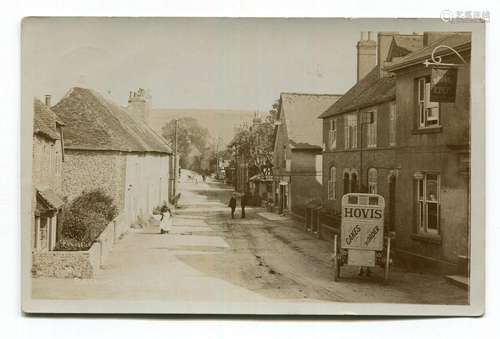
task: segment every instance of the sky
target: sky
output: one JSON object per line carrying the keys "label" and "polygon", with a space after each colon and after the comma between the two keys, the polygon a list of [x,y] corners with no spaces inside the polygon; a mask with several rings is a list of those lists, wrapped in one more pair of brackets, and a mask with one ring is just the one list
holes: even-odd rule
{"label": "sky", "polygon": [[73,86],[92,88],[109,95],[118,103],[125,105],[130,91],[140,88],[151,90],[154,108],[190,108],[268,111],[281,92],[293,92],[343,94],[354,84],[356,76],[356,44],[362,31],[398,31],[402,33],[420,32],[425,28],[422,21],[412,20],[410,25],[403,20],[381,21],[337,19],[299,19],[135,18],[29,18],[23,22],[22,34],[23,80],[30,93],[41,98],[46,94],[52,94],[54,104]]}

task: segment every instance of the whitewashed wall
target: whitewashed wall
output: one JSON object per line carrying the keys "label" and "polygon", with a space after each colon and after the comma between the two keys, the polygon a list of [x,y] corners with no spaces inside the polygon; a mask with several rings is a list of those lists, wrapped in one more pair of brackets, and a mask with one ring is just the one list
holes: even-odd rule
{"label": "whitewashed wall", "polygon": [[138,217],[145,219],[149,218],[154,207],[159,205],[164,201],[168,201],[169,169],[169,156],[153,154],[131,154],[126,156],[126,163],[125,198],[125,214],[128,221],[131,224],[136,222]]}

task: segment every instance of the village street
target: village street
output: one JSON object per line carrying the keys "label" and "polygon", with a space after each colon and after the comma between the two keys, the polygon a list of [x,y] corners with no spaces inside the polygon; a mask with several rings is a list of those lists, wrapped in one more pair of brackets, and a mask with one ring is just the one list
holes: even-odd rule
{"label": "village street", "polygon": [[442,276],[403,272],[394,268],[388,286],[382,283],[382,270],[375,267],[372,277],[358,277],[356,267],[342,267],[343,279],[334,283],[330,260],[331,245],[305,232],[300,222],[270,213],[261,208],[248,208],[247,219],[241,219],[238,205],[237,218],[232,221],[227,204],[233,188],[214,181],[188,180],[184,174],[181,180],[181,200],[176,213],[174,230],[170,234],[160,235],[158,225],[153,225],[141,230],[132,230],[116,243],[110,256],[94,279],[75,280],[44,278],[33,278],[33,298],[70,299],[132,299],[185,300],[187,296],[197,301],[236,301],[240,302],[291,301],[391,302],[414,303],[467,304],[467,292],[446,282]]}

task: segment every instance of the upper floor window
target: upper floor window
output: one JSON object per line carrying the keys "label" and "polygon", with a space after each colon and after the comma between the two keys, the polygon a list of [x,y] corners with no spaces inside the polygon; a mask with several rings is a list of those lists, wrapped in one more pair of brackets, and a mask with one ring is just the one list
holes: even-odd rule
{"label": "upper floor window", "polygon": [[345,131],[344,135],[345,137],[345,149],[350,149],[357,148],[357,115],[356,113],[352,113],[345,116]]}
{"label": "upper floor window", "polygon": [[417,183],[417,221],[418,231],[421,233],[439,234],[439,222],[440,218],[439,214],[440,206],[440,200],[439,196],[440,188],[440,178],[438,174],[434,173],[427,173],[417,172],[415,176]]}
{"label": "upper floor window", "polygon": [[377,179],[378,175],[377,174],[377,170],[374,168],[370,168],[368,171],[368,193],[375,194],[377,194]]}
{"label": "upper floor window", "polygon": [[329,125],[328,140],[328,144],[330,149],[335,149],[336,147],[337,128],[336,127],[336,119],[332,118],[334,119],[329,120]]}
{"label": "upper floor window", "polygon": [[430,102],[430,77],[423,77],[418,79],[418,98],[419,128],[437,127],[440,125],[439,116],[439,102]]}
{"label": "upper floor window", "polygon": [[336,167],[332,166],[330,169],[328,184],[328,200],[335,200],[336,198]]}
{"label": "upper floor window", "polygon": [[395,146],[396,144],[396,102],[391,102],[389,108],[390,108],[389,115],[389,125],[390,123],[389,130],[389,145],[391,146]]}
{"label": "upper floor window", "polygon": [[366,113],[367,133],[367,147],[376,147],[377,145],[377,115],[375,111],[373,112],[368,112]]}

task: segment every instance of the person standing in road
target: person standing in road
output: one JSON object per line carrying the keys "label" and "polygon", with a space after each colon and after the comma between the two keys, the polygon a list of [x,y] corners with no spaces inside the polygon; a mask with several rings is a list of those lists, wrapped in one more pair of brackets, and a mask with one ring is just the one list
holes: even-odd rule
{"label": "person standing in road", "polygon": [[247,197],[245,192],[241,197],[240,203],[241,207],[241,218],[245,218],[245,208],[247,204]]}
{"label": "person standing in road", "polygon": [[167,235],[170,231],[173,225],[173,221],[172,212],[170,208],[165,203],[162,207],[161,210],[160,229],[160,233],[162,234],[167,233]]}
{"label": "person standing in road", "polygon": [[231,218],[234,219],[234,215],[236,207],[236,199],[234,194],[233,194],[229,202],[228,207],[232,208],[231,209]]}

